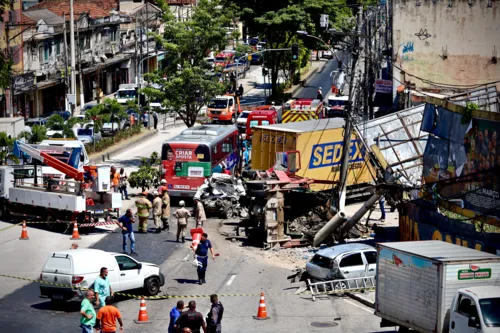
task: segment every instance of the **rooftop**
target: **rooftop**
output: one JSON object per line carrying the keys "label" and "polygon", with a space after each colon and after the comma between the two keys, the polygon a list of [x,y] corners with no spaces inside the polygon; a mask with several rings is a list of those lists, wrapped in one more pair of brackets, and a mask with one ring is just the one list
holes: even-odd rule
{"label": "rooftop", "polygon": [[283,132],[302,133],[340,128],[344,126],[345,120],[341,118],[328,118],[330,119],[312,120],[297,122],[258,126],[254,128],[268,129],[281,131]]}
{"label": "rooftop", "polygon": [[[91,18],[95,19],[110,16],[110,12],[117,7],[117,2],[113,0],[104,0],[100,1],[92,0],[74,0],[74,10],[75,16],[88,12]],[[63,17],[64,13],[66,16],[66,20],[69,20],[70,6],[70,0],[45,0],[31,7],[27,10],[23,12],[26,16],[29,12],[46,9],[60,17]]]}
{"label": "rooftop", "polygon": [[47,9],[38,9],[36,10],[24,11],[23,14],[26,18],[27,19],[26,23],[37,23],[41,20],[42,20],[48,25],[62,25],[65,23],[63,18],[62,17],[55,14],[51,11]]}

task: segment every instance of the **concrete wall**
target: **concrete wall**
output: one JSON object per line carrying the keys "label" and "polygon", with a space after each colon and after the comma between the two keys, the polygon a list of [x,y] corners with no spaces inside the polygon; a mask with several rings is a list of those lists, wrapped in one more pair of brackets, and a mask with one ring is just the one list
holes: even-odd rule
{"label": "concrete wall", "polygon": [[[395,78],[401,81],[410,81],[416,84],[417,88],[427,88],[440,89],[431,83],[421,81],[407,74],[403,77],[400,68],[406,72],[431,81],[454,85],[471,85],[500,80],[500,63],[494,64],[491,58],[500,56],[500,0],[449,0],[445,1],[415,0],[408,1],[400,0],[395,0],[393,4],[393,56],[394,64],[399,68],[394,67],[393,74]],[[397,87],[400,83],[396,81],[393,87]],[[496,86],[500,90],[500,83]]]}

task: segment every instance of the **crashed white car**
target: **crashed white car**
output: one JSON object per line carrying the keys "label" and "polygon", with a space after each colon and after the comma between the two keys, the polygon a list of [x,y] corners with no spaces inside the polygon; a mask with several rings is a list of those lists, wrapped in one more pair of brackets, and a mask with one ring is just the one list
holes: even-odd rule
{"label": "crashed white car", "polygon": [[246,191],[241,180],[226,174],[215,173],[200,186],[194,197],[195,199],[199,199],[202,203],[206,212],[209,213],[209,212],[218,214],[223,218],[229,219],[231,217],[239,215],[243,217],[247,216],[246,209],[242,208],[239,201],[240,197],[246,196]]}

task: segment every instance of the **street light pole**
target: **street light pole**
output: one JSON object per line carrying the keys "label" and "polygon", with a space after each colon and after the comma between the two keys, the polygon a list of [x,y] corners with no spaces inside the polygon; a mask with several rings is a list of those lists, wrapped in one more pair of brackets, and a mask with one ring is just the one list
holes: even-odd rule
{"label": "street light pole", "polygon": [[70,38],[71,60],[71,94],[74,96],[75,100],[71,107],[72,115],[73,115],[76,104],[76,68],[76,60],[75,47],[74,24],[74,8],[73,4],[74,0],[70,0]]}

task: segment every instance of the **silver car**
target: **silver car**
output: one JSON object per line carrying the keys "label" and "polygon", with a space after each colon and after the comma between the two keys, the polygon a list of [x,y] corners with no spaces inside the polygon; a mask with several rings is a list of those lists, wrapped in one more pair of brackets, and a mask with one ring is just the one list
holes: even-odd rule
{"label": "silver car", "polygon": [[374,276],[376,275],[376,267],[377,253],[375,248],[368,245],[356,243],[339,245],[319,250],[306,265],[306,271],[309,278],[314,281],[327,281],[332,280],[356,278]]}

